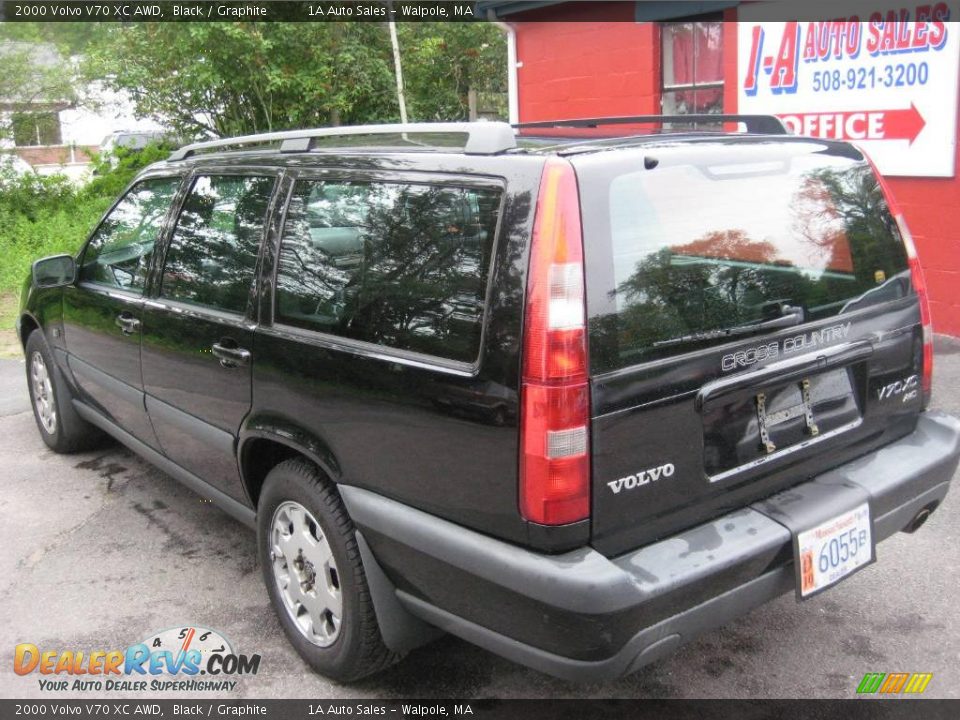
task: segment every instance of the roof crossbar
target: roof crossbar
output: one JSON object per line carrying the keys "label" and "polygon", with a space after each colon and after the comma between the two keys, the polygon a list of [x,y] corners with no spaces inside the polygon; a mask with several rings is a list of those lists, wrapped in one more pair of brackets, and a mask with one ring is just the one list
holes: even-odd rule
{"label": "roof crossbar", "polygon": [[[428,138],[420,139],[406,136],[446,134],[444,135],[466,135],[466,140],[462,149],[465,154],[478,155],[492,155],[516,148],[515,132],[509,124],[502,122],[450,122],[446,123],[419,123],[349,126],[287,131],[267,133],[193,143],[175,151],[169,156],[168,161],[181,161],[199,152],[221,149],[242,149],[246,146],[251,146],[281,143],[280,152],[304,152],[310,149],[315,138],[342,138],[374,137],[378,135],[403,135],[404,144],[432,147]],[[357,143],[344,142],[343,148],[357,147]],[[451,146],[441,145],[437,149],[445,149]]]}
{"label": "roof crossbar", "polygon": [[709,114],[685,114],[683,115],[650,115],[576,119],[522,123],[512,125],[516,129],[579,128],[594,128],[604,125],[643,124],[690,124],[728,122],[744,123],[747,132],[753,134],[784,135],[789,133],[779,118],[773,115]]}

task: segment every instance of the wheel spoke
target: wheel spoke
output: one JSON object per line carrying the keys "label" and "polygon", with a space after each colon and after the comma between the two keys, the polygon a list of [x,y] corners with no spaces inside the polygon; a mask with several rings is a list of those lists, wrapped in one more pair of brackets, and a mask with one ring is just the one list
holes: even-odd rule
{"label": "wheel spoke", "polygon": [[318,597],[329,611],[339,618],[342,614],[342,597],[339,589],[332,587],[329,582],[329,577],[318,578],[315,588]]}
{"label": "wheel spoke", "polygon": [[288,563],[292,563],[299,551],[296,535],[284,535],[282,532],[278,534],[278,538],[275,545],[286,559]]}

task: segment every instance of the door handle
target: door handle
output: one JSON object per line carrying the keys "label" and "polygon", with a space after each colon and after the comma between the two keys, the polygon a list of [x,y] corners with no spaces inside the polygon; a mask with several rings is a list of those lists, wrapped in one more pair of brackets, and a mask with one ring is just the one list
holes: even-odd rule
{"label": "door handle", "polygon": [[252,354],[247,349],[236,347],[230,347],[221,343],[213,343],[211,350],[213,355],[218,358],[222,367],[230,368],[248,365]]}
{"label": "door handle", "polygon": [[139,331],[141,326],[140,320],[128,312],[125,311],[118,315],[115,322],[120,329],[123,335],[132,335]]}

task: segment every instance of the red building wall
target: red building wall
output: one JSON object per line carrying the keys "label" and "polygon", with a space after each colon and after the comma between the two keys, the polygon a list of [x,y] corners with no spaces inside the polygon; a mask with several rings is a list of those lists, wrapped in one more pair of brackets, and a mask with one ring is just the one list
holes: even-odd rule
{"label": "red building wall", "polygon": [[[602,116],[660,113],[660,40],[658,23],[633,23],[633,4],[599,4],[592,10],[581,4],[555,6],[510,19],[516,30],[518,67],[517,69],[519,122]],[[892,177],[888,179],[913,235],[929,289],[935,331],[960,337],[960,144],[954,178],[922,178]],[[724,111],[737,112],[737,71],[735,10],[727,10],[724,14],[724,57]]]}
{"label": "red building wall", "polygon": [[[605,115],[659,113],[659,34],[655,25],[630,22],[525,22],[517,26],[517,56],[522,65],[518,70],[520,121],[548,120]],[[633,10],[627,3],[622,8],[631,19]]]}
{"label": "red building wall", "polygon": [[[955,174],[953,178],[922,178],[892,177],[888,180],[913,236],[929,290],[934,328],[936,332],[960,337],[960,143],[958,143],[955,161]],[[960,138],[960,109],[959,108],[957,133]]]}

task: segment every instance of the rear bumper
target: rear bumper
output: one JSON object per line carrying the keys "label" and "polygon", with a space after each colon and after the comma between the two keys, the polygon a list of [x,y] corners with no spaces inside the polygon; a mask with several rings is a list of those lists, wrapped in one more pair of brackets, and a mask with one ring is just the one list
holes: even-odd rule
{"label": "rear bumper", "polygon": [[660,658],[705,631],[795,588],[791,532],[775,518],[781,510],[827,516],[837,498],[854,492],[869,496],[877,542],[907,527],[922,509],[936,506],[944,498],[960,458],[960,421],[940,413],[925,413],[911,435],[769,499],[616,558],[607,558],[588,546],[559,555],[543,555],[496,540],[364,490],[342,486],[341,493],[375,560],[393,584],[391,602],[418,618],[505,657],[559,677],[585,681],[622,676]]}

